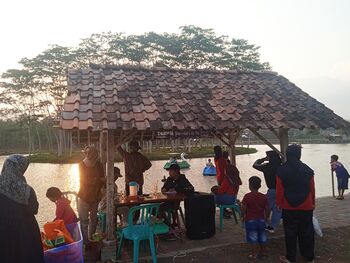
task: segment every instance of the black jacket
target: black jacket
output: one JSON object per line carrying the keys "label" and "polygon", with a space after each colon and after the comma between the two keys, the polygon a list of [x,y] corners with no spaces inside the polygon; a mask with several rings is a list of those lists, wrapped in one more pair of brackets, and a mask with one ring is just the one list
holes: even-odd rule
{"label": "black jacket", "polygon": [[193,186],[186,177],[186,176],[182,174],[181,173],[177,179],[170,177],[167,178],[162,188],[162,190],[168,191],[169,190],[173,188],[179,193],[190,194],[194,193],[194,188]]}

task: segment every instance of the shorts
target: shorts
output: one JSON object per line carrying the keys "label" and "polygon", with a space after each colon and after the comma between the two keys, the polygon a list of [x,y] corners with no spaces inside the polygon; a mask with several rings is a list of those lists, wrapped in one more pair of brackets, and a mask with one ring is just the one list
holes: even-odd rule
{"label": "shorts", "polygon": [[258,244],[256,243],[262,244],[267,242],[267,237],[265,227],[266,229],[266,225],[265,220],[261,219],[257,219],[259,220],[250,220],[245,222],[246,235],[246,239],[247,243],[252,244]]}
{"label": "shorts", "polygon": [[338,188],[339,190],[342,189],[348,189],[348,177],[338,177],[337,180],[338,184]]}

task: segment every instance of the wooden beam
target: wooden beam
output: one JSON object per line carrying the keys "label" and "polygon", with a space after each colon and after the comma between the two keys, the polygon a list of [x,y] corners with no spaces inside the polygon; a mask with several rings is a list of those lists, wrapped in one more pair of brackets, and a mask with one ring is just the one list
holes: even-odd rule
{"label": "wooden beam", "polygon": [[90,130],[90,129],[87,130],[88,140],[88,145],[92,144],[91,143]]}
{"label": "wooden beam", "polygon": [[285,163],[286,160],[286,151],[288,144],[288,129],[286,128],[280,128],[279,131],[280,145],[280,149],[282,154],[282,158]]}
{"label": "wooden beam", "polygon": [[259,133],[255,130],[251,128],[248,129],[257,137],[267,145],[273,150],[278,153],[279,153],[279,154],[282,158],[284,157],[282,153],[275,147],[274,147],[272,143],[271,143]]}
{"label": "wooden beam", "polygon": [[229,133],[229,137],[230,157],[231,163],[234,165],[236,165],[236,158],[235,147],[235,143],[241,132],[241,130],[231,130]]}
{"label": "wooden beam", "polygon": [[106,171],[107,183],[107,236],[107,240],[114,240],[115,238],[115,216],[114,193],[116,185],[115,186],[114,177],[114,133],[113,129],[108,131],[107,142],[107,163],[106,167],[107,173]]}
{"label": "wooden beam", "polygon": [[228,141],[226,141],[219,136],[214,132],[212,132],[212,135],[216,137],[226,145],[229,146],[230,145]]}

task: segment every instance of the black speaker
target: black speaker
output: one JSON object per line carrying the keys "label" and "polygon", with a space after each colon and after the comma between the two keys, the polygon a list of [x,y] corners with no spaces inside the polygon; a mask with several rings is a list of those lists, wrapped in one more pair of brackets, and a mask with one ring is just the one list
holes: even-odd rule
{"label": "black speaker", "polygon": [[215,234],[215,208],[214,195],[205,193],[199,193],[197,192],[192,195],[185,198],[184,202],[185,208],[185,214],[186,234],[189,239],[204,239],[209,238]]}

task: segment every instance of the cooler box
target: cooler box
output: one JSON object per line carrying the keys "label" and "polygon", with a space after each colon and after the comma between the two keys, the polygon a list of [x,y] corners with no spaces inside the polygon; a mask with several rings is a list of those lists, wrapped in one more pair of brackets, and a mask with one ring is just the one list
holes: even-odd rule
{"label": "cooler box", "polygon": [[83,254],[83,241],[80,227],[80,223],[74,223],[66,226],[75,242],[70,244],[59,247],[45,251],[44,254],[45,263],[84,263]]}

